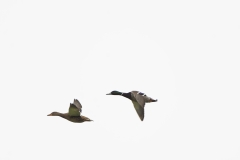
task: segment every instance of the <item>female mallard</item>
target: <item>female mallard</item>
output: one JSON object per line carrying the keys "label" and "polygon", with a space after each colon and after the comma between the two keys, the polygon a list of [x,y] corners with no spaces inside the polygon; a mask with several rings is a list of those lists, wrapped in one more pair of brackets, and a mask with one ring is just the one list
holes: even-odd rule
{"label": "female mallard", "polygon": [[75,98],[73,103],[70,103],[70,105],[68,113],[65,113],[53,112],[50,114],[46,116],[59,116],[68,120],[72,122],[79,123],[81,123],[87,121],[93,121],[88,118],[84,116],[80,115],[80,114],[82,110],[82,106],[78,100],[76,99]]}
{"label": "female mallard", "polygon": [[144,109],[145,103],[155,102],[158,100],[155,100],[149,97],[145,94],[138,91],[133,91],[126,93],[121,92],[117,91],[113,91],[110,93],[106,95],[120,95],[127,98],[131,100],[137,113],[138,113],[140,119],[143,121],[144,117]]}

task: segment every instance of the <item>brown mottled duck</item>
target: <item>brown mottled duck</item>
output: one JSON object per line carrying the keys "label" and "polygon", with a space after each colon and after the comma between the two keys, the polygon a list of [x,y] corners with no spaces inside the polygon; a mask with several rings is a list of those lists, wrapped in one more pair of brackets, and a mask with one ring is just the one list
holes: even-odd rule
{"label": "brown mottled duck", "polygon": [[138,115],[142,122],[144,118],[144,109],[145,103],[155,102],[158,100],[155,100],[143,93],[138,91],[133,91],[126,93],[121,92],[117,91],[111,91],[113,92],[106,94],[109,95],[120,95],[131,100]]}
{"label": "brown mottled duck", "polygon": [[53,112],[50,114],[46,116],[59,116],[72,122],[77,123],[81,123],[87,121],[92,121],[92,120],[84,116],[80,115],[80,114],[82,111],[82,106],[78,100],[76,99],[75,98],[73,103],[70,103],[70,105],[68,113],[65,113]]}

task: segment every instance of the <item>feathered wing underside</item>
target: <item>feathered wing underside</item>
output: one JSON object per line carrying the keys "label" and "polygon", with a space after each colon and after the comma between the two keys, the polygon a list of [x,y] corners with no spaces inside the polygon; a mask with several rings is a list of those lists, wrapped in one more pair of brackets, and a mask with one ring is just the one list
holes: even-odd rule
{"label": "feathered wing underside", "polygon": [[132,93],[131,91],[132,95],[136,101],[136,103],[137,101],[139,105],[144,108],[145,104],[145,99],[143,95],[146,95],[142,93],[137,91],[132,91]]}
{"label": "feathered wing underside", "polygon": [[133,104],[135,109],[138,114],[140,119],[143,121],[144,117],[144,113],[145,99],[144,97],[146,96],[145,94],[137,91],[132,91],[131,93],[133,98],[132,99]]}
{"label": "feathered wing underside", "polygon": [[68,115],[71,116],[80,116],[80,112],[78,108],[77,108],[75,104],[70,103],[70,105]]}
{"label": "feathered wing underside", "polygon": [[133,104],[136,111],[138,115],[141,120],[142,122],[144,118],[144,107],[141,106],[138,102],[134,101],[132,101]]}
{"label": "feathered wing underside", "polygon": [[78,108],[81,113],[82,111],[82,106],[80,102],[76,99],[75,98],[73,104]]}

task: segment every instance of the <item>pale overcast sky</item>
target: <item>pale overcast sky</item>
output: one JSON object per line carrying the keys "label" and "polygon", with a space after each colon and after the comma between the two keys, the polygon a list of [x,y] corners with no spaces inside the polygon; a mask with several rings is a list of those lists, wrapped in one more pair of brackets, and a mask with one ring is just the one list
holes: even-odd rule
{"label": "pale overcast sky", "polygon": [[[1,130],[0,137],[0,160],[41,160],[54,159],[63,160],[77,159],[94,160],[98,159],[111,160],[135,159],[144,160],[240,160],[240,76],[239,72],[240,66],[240,13],[238,1],[220,1],[214,0],[192,1],[183,0],[153,1],[83,1],[43,0],[39,1],[21,0],[17,1],[1,0],[0,5],[0,110],[1,114],[0,119]],[[112,90],[126,92],[137,90],[145,93],[159,102],[146,104],[144,122],[140,120],[132,104],[128,99],[118,96],[105,96]],[[83,106],[83,114],[95,122],[73,123],[59,117],[47,117],[52,111],[67,112],[70,104],[76,97]]]}

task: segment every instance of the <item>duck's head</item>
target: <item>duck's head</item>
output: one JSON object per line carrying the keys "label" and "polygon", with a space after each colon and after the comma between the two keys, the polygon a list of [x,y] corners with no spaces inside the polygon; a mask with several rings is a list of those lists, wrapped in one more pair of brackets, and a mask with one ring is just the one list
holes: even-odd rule
{"label": "duck's head", "polygon": [[122,92],[120,92],[115,90],[111,92],[105,95],[122,95]]}
{"label": "duck's head", "polygon": [[59,113],[57,112],[51,112],[53,113],[46,115],[49,116],[59,116]]}

